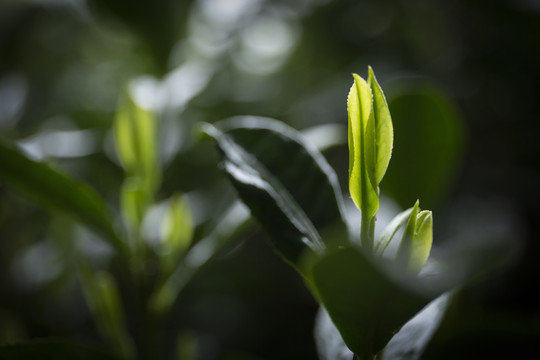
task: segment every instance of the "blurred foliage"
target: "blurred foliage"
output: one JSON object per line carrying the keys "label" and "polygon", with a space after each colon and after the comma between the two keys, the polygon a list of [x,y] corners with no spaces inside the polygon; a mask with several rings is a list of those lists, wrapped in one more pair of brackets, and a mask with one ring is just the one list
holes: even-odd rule
{"label": "blurred foliage", "polygon": [[[537,84],[540,80],[540,8],[534,0],[505,1],[305,0],[282,1],[216,0],[180,1],[6,0],[0,3],[0,131],[3,141],[15,143],[33,159],[43,161],[87,185],[104,198],[113,213],[120,212],[120,193],[124,185],[124,172],[114,148],[113,124],[118,103],[128,88],[138,105],[157,115],[158,163],[163,170],[161,187],[153,194],[158,204],[176,194],[185,194],[193,210],[193,249],[209,234],[236,196],[216,166],[216,153],[210,142],[197,142],[194,125],[237,115],[259,115],[277,118],[300,130],[329,123],[347,124],[345,99],[352,74],[373,65],[391,108],[395,129],[394,157],[382,185],[403,209],[419,198],[436,213],[434,247],[449,256],[468,256],[480,242],[506,242],[512,250],[505,266],[465,288],[454,316],[446,320],[426,353],[426,358],[468,357],[447,349],[466,349],[472,357],[540,357],[538,347],[533,344],[540,335],[540,299],[532,289],[539,281],[540,233],[536,224],[540,216],[540,163],[537,120],[540,115]],[[239,245],[213,261],[187,284],[158,337],[166,358],[173,358],[179,337],[195,347],[199,359],[315,359],[312,329],[316,306],[299,278],[259,239],[264,235],[254,228],[235,240]],[[11,342],[46,337],[71,337],[102,343],[76,276],[72,246],[83,252],[97,269],[109,269],[121,279],[117,288],[125,303],[128,332],[138,334],[145,321],[131,317],[138,305],[109,248],[102,240],[59,213],[47,213],[3,181],[0,185],[0,342]],[[346,188],[348,159],[346,145],[337,141],[325,154],[338,175],[342,190]],[[144,217],[142,231],[159,236],[159,206]],[[418,181],[401,182],[403,174],[418,174]]]}

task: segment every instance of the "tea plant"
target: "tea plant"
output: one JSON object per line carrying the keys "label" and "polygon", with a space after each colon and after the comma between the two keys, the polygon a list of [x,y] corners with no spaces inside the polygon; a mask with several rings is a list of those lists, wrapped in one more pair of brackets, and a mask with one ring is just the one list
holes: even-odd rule
{"label": "tea plant", "polygon": [[[166,351],[161,347],[164,323],[178,295],[199,269],[226,247],[233,237],[232,233],[247,221],[247,213],[232,220],[227,218],[227,209],[216,222],[219,231],[206,230],[196,237],[189,201],[181,194],[175,194],[160,202],[165,208],[160,224],[156,224],[160,231],[158,243],[151,242],[143,230],[144,220],[150,209],[156,205],[156,193],[161,185],[161,168],[159,164],[156,144],[157,120],[154,114],[140,107],[126,93],[119,104],[114,123],[114,137],[118,159],[126,175],[118,195],[119,217],[107,205],[104,199],[88,186],[77,181],[44,163],[32,160],[13,144],[0,141],[0,179],[2,183],[18,190],[47,209],[65,214],[91,230],[110,245],[114,254],[108,267],[96,263],[76,246],[76,236],[73,232],[67,236],[68,256],[74,260],[75,268],[63,271],[76,271],[98,331],[111,346],[112,352],[76,342],[60,340],[42,340],[36,343],[0,346],[0,358],[9,358],[15,354],[24,358],[48,355],[58,358],[114,358],[131,359],[160,358]],[[128,327],[128,319],[140,325],[135,330]],[[227,221],[227,230],[221,225]]]}
{"label": "tea plant", "polygon": [[[343,342],[357,359],[396,358],[397,354],[418,357],[440,321],[448,303],[448,295],[439,296],[457,282],[438,277],[435,282],[418,276],[429,256],[432,242],[433,217],[430,211],[420,209],[419,202],[396,216],[375,239],[376,218],[379,208],[380,184],[389,165],[393,144],[393,126],[386,99],[370,67],[367,81],[356,75],[348,97],[349,193],[361,213],[360,242],[351,236],[345,218],[343,197],[334,172],[322,155],[295,130],[279,121],[260,117],[236,117],[203,126],[204,133],[215,140],[222,157],[222,167],[253,216],[269,234],[272,247],[299,272],[323,309],[316,329],[321,359],[340,359],[335,352],[324,343],[337,329]],[[121,218],[116,218],[100,196],[91,189],[45,164],[30,159],[14,146],[0,142],[0,179],[48,208],[66,213],[101,236],[115,250],[115,259],[109,268],[98,267],[72,246],[82,287],[99,331],[121,358],[154,358],[160,354],[159,339],[163,323],[178,295],[194,274],[231,241],[232,234],[246,224],[247,216],[236,217],[226,233],[221,230],[203,237],[196,238],[189,204],[181,194],[175,194],[167,200],[159,243],[152,245],[143,230],[144,219],[156,202],[155,197],[161,183],[161,171],[157,157],[155,115],[137,105],[127,95],[119,104],[114,127],[116,150],[126,176],[118,196]],[[54,354],[83,352],[88,356],[104,356],[100,350],[89,350],[85,345],[60,342],[44,343],[0,348],[0,356],[22,351],[30,356],[45,353]],[[135,316],[144,326],[136,335],[127,325],[127,316]],[[397,250],[394,256],[387,250],[393,241]],[[410,334],[423,334],[415,341],[410,341]],[[424,307],[437,297],[436,306]],[[117,287],[120,281],[125,283],[123,292]],[[331,322],[322,322],[327,313]]]}
{"label": "tea plant", "polygon": [[[205,126],[204,131],[215,140],[222,156],[222,166],[244,203],[250,208],[253,215],[270,236],[271,245],[284,259],[298,270],[315,297],[328,313],[348,348],[354,353],[356,359],[382,358],[387,345],[403,326],[425,306],[451,286],[445,284],[438,287],[417,276],[427,260],[431,249],[433,220],[431,211],[420,210],[418,200],[412,207],[397,215],[387,226],[378,238],[374,237],[377,212],[379,208],[379,186],[389,164],[393,142],[392,122],[386,99],[370,67],[367,81],[354,74],[354,82],[348,96],[349,191],[352,199],[361,212],[361,231],[359,244],[350,236],[344,219],[343,200],[334,172],[322,156],[293,129],[276,120],[253,117],[236,117]],[[398,340],[389,353],[396,352],[419,355],[424,344],[402,342]],[[386,251],[391,241],[398,241],[396,257],[388,257]],[[435,317],[425,325],[425,332],[433,331],[432,327],[440,318]],[[400,228],[405,228],[400,239],[394,239]],[[437,310],[443,313],[446,304]]]}

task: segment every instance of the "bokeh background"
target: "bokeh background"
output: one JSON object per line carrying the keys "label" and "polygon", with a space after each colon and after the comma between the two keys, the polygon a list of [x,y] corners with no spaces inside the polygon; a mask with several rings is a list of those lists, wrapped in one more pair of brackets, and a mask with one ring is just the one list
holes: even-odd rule
{"label": "bokeh background", "polygon": [[[508,358],[540,358],[540,298],[535,290],[540,282],[540,165],[539,136],[540,104],[540,2],[533,0],[450,1],[416,0],[206,0],[192,1],[158,0],[3,0],[0,4],[0,133],[3,140],[15,142],[32,158],[42,160],[94,188],[116,210],[123,173],[114,150],[112,124],[119,97],[127,88],[139,104],[158,113],[160,160],[164,180],[157,200],[178,192],[187,194],[194,211],[197,233],[204,233],[235,194],[219,171],[215,147],[197,137],[197,124],[237,115],[257,115],[278,118],[317,141],[330,143],[324,154],[335,169],[346,192],[348,154],[342,133],[347,120],[346,98],[354,72],[366,77],[368,64],[373,67],[390,103],[395,127],[395,148],[388,174],[381,186],[390,209],[408,208],[418,197],[435,215],[435,254],[476,259],[493,256],[489,273],[465,287],[459,310],[425,355],[429,358],[460,358],[491,355]],[[317,305],[297,274],[272,252],[256,225],[233,242],[229,250],[206,266],[183,291],[164,327],[163,358],[173,358],[176,338],[195,339],[198,359],[317,359],[312,330]],[[0,183],[0,343],[48,337],[68,337],[103,344],[93,322],[75,273],[69,270],[72,259],[56,241],[70,224],[63,214],[48,213],[11,188]],[[111,251],[81,227],[76,229],[78,245],[96,259],[106,259]]]}

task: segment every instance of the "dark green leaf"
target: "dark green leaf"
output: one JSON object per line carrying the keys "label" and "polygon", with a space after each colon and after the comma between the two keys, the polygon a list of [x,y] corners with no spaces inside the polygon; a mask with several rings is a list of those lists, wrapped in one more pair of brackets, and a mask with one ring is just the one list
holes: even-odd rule
{"label": "dark green leaf", "polygon": [[384,360],[402,359],[413,360],[419,359],[441,323],[452,299],[450,293],[444,293],[425,307],[415,316],[404,325],[396,335],[394,335],[384,350],[382,358]]}
{"label": "dark green leaf", "polygon": [[[383,360],[405,359],[410,360],[415,360],[419,359],[431,339],[437,330],[446,313],[451,300],[451,296],[448,292],[432,301],[402,327],[392,338],[383,351],[381,358]],[[333,323],[326,310],[322,306],[318,312],[315,327],[315,337],[319,358],[322,360],[352,360],[353,354],[345,344],[338,330]]]}
{"label": "dark green leaf", "polygon": [[400,279],[384,271],[367,259],[360,250],[355,247],[346,247],[329,254],[317,262],[313,268],[313,281],[319,297],[342,336],[348,347],[355,353],[366,358],[370,358],[384,347],[392,337],[407,321],[427,304],[430,300],[434,298],[436,293],[428,293],[409,286],[405,279]]}
{"label": "dark green leaf", "polygon": [[443,91],[431,85],[425,84],[404,84],[402,90],[387,91],[389,107],[392,115],[394,130],[394,152],[392,156],[392,163],[389,167],[381,186],[387,192],[405,209],[417,199],[421,199],[424,207],[433,209],[441,199],[448,191],[456,174],[456,170],[461,158],[464,140],[463,122],[458,108]]}
{"label": "dark green leaf", "polygon": [[0,141],[0,180],[24,193],[45,207],[62,211],[71,216],[81,223],[90,227],[105,237],[117,250],[125,255],[125,246],[118,236],[110,220],[110,216],[102,199],[91,189],[85,185],[77,182],[43,163],[37,162],[28,158],[19,151],[5,144]]}
{"label": "dark green leaf", "polygon": [[[342,201],[335,174],[322,156],[313,148],[304,142],[297,131],[278,121],[266,118],[248,117],[235,117],[218,123],[213,126],[207,125],[204,131],[214,138],[222,154],[222,165],[242,199],[249,207],[253,215],[270,235],[273,246],[284,258],[293,263],[297,263],[301,254],[307,249],[319,254],[328,246],[332,247],[344,242],[346,229],[342,215]],[[323,236],[331,231],[334,236]]]}
{"label": "dark green leaf", "polygon": [[81,260],[79,264],[81,284],[98,329],[103,337],[112,343],[125,358],[132,358],[134,350],[132,341],[126,329],[124,318],[124,313],[115,279],[108,272],[94,272]]}

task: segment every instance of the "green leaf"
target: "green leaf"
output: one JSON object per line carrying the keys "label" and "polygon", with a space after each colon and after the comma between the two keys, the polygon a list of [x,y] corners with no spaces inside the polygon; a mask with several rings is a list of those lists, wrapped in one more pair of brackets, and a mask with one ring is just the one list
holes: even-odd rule
{"label": "green leaf", "polygon": [[64,212],[78,221],[102,235],[123,255],[127,256],[127,250],[125,245],[118,236],[110,220],[111,216],[102,199],[89,187],[75,181],[45,164],[31,160],[17,150],[0,142],[0,180],[14,187],[47,208]]}
{"label": "green leaf", "polygon": [[156,120],[153,114],[149,111],[138,106],[129,95],[126,95],[119,105],[116,113],[114,131],[117,151],[120,159],[129,177],[136,177],[141,179],[145,185],[145,189],[149,194],[153,194],[159,182],[159,176],[158,161],[156,151]]}
{"label": "green leaf", "polygon": [[239,238],[239,234],[250,228],[253,222],[245,205],[238,201],[235,202],[228,210],[223,212],[222,218],[218,221],[214,230],[207,236],[201,239],[189,249],[182,261],[178,262],[173,273],[160,284],[150,299],[150,308],[157,313],[163,314],[172,306],[178,295],[183,289],[200,270],[214,258],[236,244]]}
{"label": "green leaf", "polygon": [[163,265],[168,269],[173,268],[180,255],[187,250],[191,243],[193,236],[193,219],[189,203],[186,198],[177,194],[172,197],[169,201],[168,207],[162,222],[162,228],[161,255],[165,264]]}
{"label": "green leaf", "polygon": [[369,121],[368,128],[373,128],[370,132],[370,136],[367,136],[367,151],[375,153],[371,155],[367,155],[367,161],[368,173],[373,186],[378,187],[388,167],[391,156],[393,144],[393,127],[389,109],[383,93],[376,79],[371,67],[369,67],[369,73],[367,82],[372,91],[373,97],[373,111]]}
{"label": "green leaf", "polygon": [[356,247],[346,247],[330,253],[317,262],[313,268],[313,281],[319,297],[347,345],[354,353],[370,360],[375,354],[382,350],[395,333],[415,314],[420,310],[435,296],[415,290],[403,280],[399,280],[374,264]]}
{"label": "green leaf", "polygon": [[120,199],[122,214],[127,226],[134,231],[138,231],[149,203],[149,199],[147,197],[147,193],[144,188],[144,184],[140,180],[140,178],[130,177],[123,182],[120,195]]}
{"label": "green leaf", "polygon": [[410,214],[406,228],[397,253],[396,260],[401,267],[413,274],[417,274],[421,270],[428,259],[432,244],[433,220],[431,211],[419,211],[419,202],[417,201]]}
{"label": "green leaf", "polygon": [[437,331],[446,315],[452,301],[452,293],[446,292],[432,301],[402,327],[392,338],[383,351],[382,356],[382,360],[406,359],[409,360],[418,360],[421,356]]}
{"label": "green leaf", "polygon": [[[377,355],[376,359],[389,360],[400,359],[415,360],[419,359],[441,324],[443,320],[447,315],[447,310],[452,300],[452,295],[447,292],[432,301],[404,325],[392,338],[382,351]],[[315,327],[315,337],[318,355],[321,360],[352,360],[353,354],[345,344],[337,328],[336,328],[324,307],[321,307],[318,312]]]}
{"label": "green leaf", "polygon": [[[348,132],[349,158],[349,190],[352,198],[358,208],[369,218],[373,217],[377,212],[379,205],[378,193],[377,188],[373,187],[369,179],[366,157],[367,137],[368,122],[372,113],[372,108],[373,98],[371,90],[365,80],[353,73],[354,83],[350,90],[347,101],[349,131]],[[373,150],[369,155],[374,155]],[[374,132],[374,126],[370,129]],[[369,133],[373,136],[372,132]]]}
{"label": "green leaf", "polygon": [[457,171],[462,158],[465,134],[462,116],[458,107],[443,90],[425,82],[413,82],[409,81],[394,86],[387,91],[387,98],[392,117],[395,135],[394,142],[394,147],[399,150],[392,155],[392,166],[389,167],[381,186],[387,194],[391,195],[403,208],[407,207],[417,199],[421,199],[423,204],[427,208],[435,208],[448,192],[456,177]]}
{"label": "green leaf", "polygon": [[35,360],[33,359],[48,360],[76,359],[85,360],[118,360],[122,358],[103,348],[88,344],[72,340],[48,339],[34,341],[0,346],[0,360]]}
{"label": "green leaf", "polygon": [[[327,248],[346,243],[346,226],[343,221],[341,196],[335,174],[322,156],[313,148],[304,142],[297,131],[276,120],[254,117],[235,117],[218,123],[214,126],[206,125],[205,130],[216,142],[222,154],[222,165],[243,201],[250,209],[253,215],[270,236],[272,244],[281,255],[293,264],[297,264],[303,252],[321,253]],[[333,236],[323,236],[328,231],[333,232]]]}
{"label": "green leaf", "polygon": [[124,358],[131,358],[134,351],[133,344],[127,332],[123,315],[124,314],[118,291],[115,280],[107,272],[101,272],[95,273],[81,260],[79,264],[81,283],[87,300],[98,328],[103,337],[110,341],[122,354]]}

